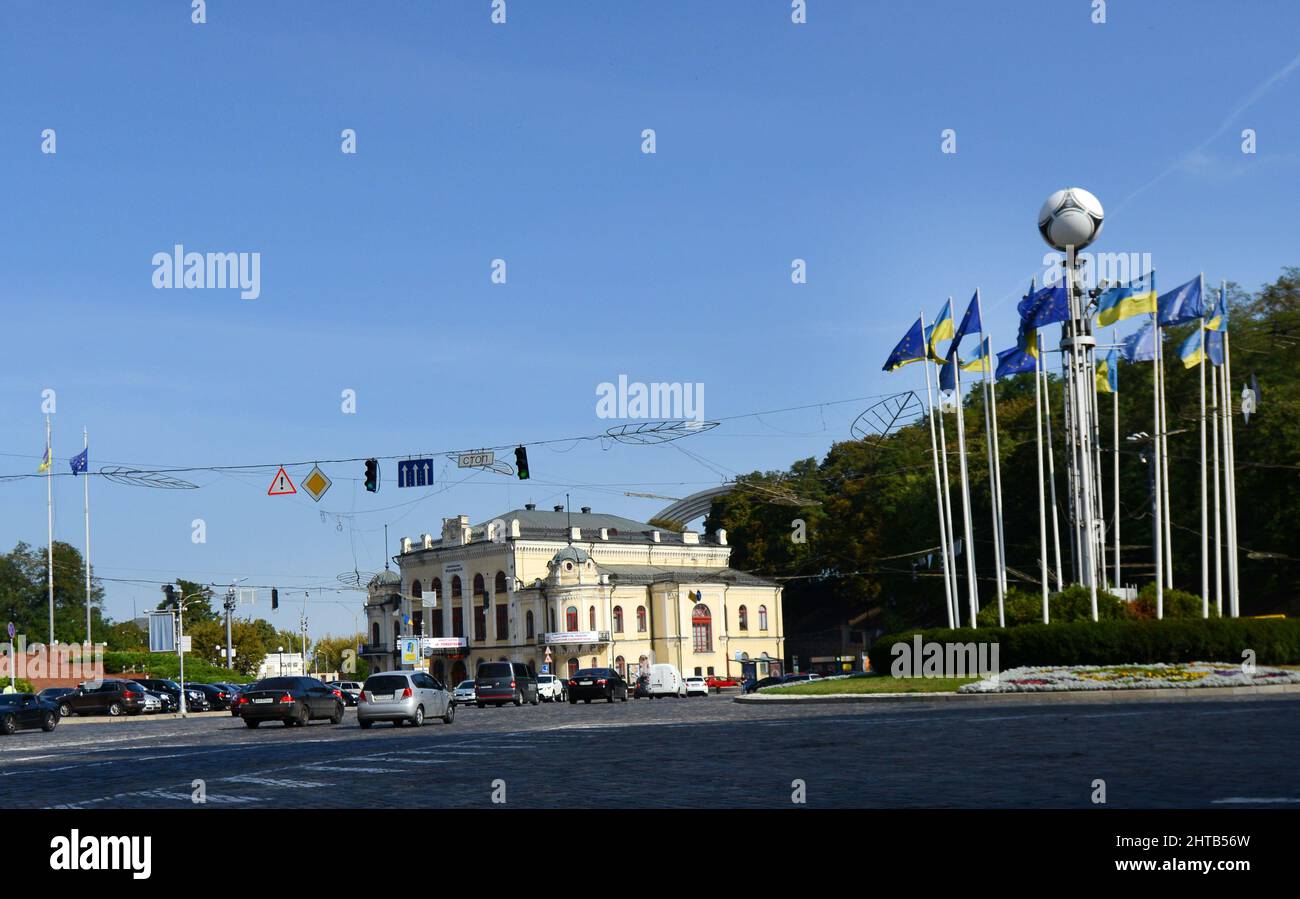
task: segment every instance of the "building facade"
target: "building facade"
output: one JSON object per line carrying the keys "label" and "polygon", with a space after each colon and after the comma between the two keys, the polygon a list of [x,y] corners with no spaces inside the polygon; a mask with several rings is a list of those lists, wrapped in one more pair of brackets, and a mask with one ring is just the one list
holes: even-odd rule
{"label": "building facade", "polygon": [[723,530],[712,540],[690,530],[676,533],[622,517],[590,512],[567,513],[562,506],[543,512],[530,505],[474,526],[465,515],[443,520],[441,537],[403,538],[395,571],[387,570],[371,581],[366,608],[368,641],[361,649],[373,668],[419,667],[448,685],[473,676],[479,661],[519,660],[537,671],[565,675],[581,667],[612,667],[630,681],[654,663],[674,663],[683,674],[762,677],[781,672],[783,651],[781,589],[777,583],[728,568],[730,550]]}

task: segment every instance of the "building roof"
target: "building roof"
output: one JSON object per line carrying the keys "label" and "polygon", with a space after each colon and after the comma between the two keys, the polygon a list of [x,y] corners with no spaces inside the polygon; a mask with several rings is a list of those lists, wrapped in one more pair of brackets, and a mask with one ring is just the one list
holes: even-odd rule
{"label": "building roof", "polygon": [[400,585],[402,579],[400,573],[386,568],[385,570],[376,574],[369,582],[369,586],[375,587]]}
{"label": "building roof", "polygon": [[552,563],[555,563],[567,560],[576,562],[580,564],[585,562],[590,561],[590,556],[586,551],[574,546],[567,546],[558,551],[552,558]]}
{"label": "building roof", "polygon": [[[643,544],[652,542],[651,532],[658,531],[660,535],[659,545],[686,545],[682,534],[664,529],[651,524],[612,514],[592,512],[573,512],[531,509],[512,509],[471,527],[471,541],[487,540],[487,526],[494,521],[503,521],[508,526],[512,520],[518,520],[521,539],[535,539],[565,541],[570,539],[569,527],[580,528],[582,541],[598,541],[600,528],[606,529],[607,535],[603,543],[632,543]],[[689,545],[717,546],[703,535],[699,535],[699,543]],[[443,542],[440,538],[432,541],[433,548],[443,548]],[[412,545],[412,552],[417,552],[424,547]]]}
{"label": "building roof", "polygon": [[655,583],[709,583],[739,586],[753,586],[776,587],[778,582],[732,568],[673,567],[638,565],[599,564],[599,571],[610,576],[611,584],[644,585]]}

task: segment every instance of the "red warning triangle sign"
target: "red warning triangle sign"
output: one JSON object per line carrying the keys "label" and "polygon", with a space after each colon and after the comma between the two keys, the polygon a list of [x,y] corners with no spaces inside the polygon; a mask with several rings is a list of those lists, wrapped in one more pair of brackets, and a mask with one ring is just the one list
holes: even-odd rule
{"label": "red warning triangle sign", "polygon": [[274,496],[295,494],[297,491],[292,481],[281,465],[268,490],[268,495]]}

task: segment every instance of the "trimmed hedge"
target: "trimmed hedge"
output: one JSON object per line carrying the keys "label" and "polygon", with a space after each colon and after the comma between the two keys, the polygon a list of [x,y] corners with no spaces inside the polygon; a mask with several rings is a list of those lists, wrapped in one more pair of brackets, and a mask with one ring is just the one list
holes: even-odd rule
{"label": "trimmed hedge", "polygon": [[[130,652],[111,652],[104,652],[104,673],[114,675],[126,672],[140,674],[147,672],[150,677],[173,679],[179,677],[179,661],[176,655],[168,653]],[[238,671],[233,671],[210,663],[202,659],[187,656],[185,664],[186,681],[194,682],[226,681],[236,683],[252,680]]]}
{"label": "trimmed hedge", "polygon": [[1244,650],[1253,650],[1258,664],[1300,664],[1300,619],[1195,619],[1083,621],[1057,624],[1029,624],[1006,628],[976,628],[913,630],[878,637],[869,653],[872,671],[888,675],[893,659],[891,648],[895,643],[911,641],[919,633],[925,643],[997,643],[1001,670],[1022,666],[1045,665],[1089,665],[1199,661],[1241,664]]}

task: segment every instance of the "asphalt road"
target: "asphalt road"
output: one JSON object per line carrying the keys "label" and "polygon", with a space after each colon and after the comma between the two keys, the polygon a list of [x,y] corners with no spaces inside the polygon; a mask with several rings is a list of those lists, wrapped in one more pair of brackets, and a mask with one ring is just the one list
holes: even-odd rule
{"label": "asphalt road", "polygon": [[458,710],[454,724],[358,729],[352,709],[339,727],[320,721],[299,729],[269,723],[254,731],[224,713],[188,719],[77,720],[48,735],[37,730],[0,738],[0,808],[402,807],[493,807],[494,796],[509,807],[790,807],[800,785],[808,807],[1092,808],[1093,780],[1103,779],[1111,807],[1297,807],[1300,803],[1300,772],[1293,755],[1300,742],[1300,697],[1070,705],[992,699],[982,704],[757,706],[714,695],[706,698]]}

